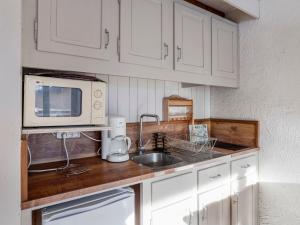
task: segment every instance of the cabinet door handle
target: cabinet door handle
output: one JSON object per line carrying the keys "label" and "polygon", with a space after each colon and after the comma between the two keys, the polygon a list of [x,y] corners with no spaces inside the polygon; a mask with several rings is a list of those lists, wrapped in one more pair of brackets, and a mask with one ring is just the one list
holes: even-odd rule
{"label": "cabinet door handle", "polygon": [[110,33],[108,29],[105,29],[106,41],[105,45],[105,49],[107,49],[110,42]]}
{"label": "cabinet door handle", "polygon": [[177,61],[181,60],[182,56],[182,51],[181,47],[177,46],[177,53],[178,51]]}
{"label": "cabinet door handle", "polygon": [[203,221],[205,221],[207,214],[207,207],[203,207],[202,220]]}
{"label": "cabinet door handle", "polygon": [[192,213],[190,208],[189,211],[189,221],[188,225],[191,225],[192,221]]}
{"label": "cabinet door handle", "polygon": [[233,196],[232,203],[234,204],[238,204],[239,200],[239,194],[237,193]]}
{"label": "cabinet door handle", "polygon": [[169,48],[168,44],[164,43],[164,47],[165,51],[164,58],[165,59],[168,57],[169,53]]}
{"label": "cabinet door handle", "polygon": [[249,164],[245,164],[247,165],[242,165],[241,167],[242,169],[246,169],[252,166]]}
{"label": "cabinet door handle", "polygon": [[217,175],[209,177],[211,179],[217,179],[221,177],[221,174],[217,174]]}

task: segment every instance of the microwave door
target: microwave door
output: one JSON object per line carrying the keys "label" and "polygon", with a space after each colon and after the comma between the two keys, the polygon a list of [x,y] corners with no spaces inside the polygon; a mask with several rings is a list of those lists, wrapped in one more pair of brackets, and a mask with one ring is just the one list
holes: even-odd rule
{"label": "microwave door", "polygon": [[35,94],[35,112],[36,116],[41,117],[80,117],[82,113],[82,90],[79,88],[54,87],[46,86],[37,86]]}
{"label": "microwave door", "polygon": [[55,126],[78,125],[90,125],[91,111],[90,107],[91,103],[91,82],[86,81],[68,80],[53,78],[39,77],[34,79],[25,80],[26,85],[24,92],[24,126],[34,127],[37,126]]}

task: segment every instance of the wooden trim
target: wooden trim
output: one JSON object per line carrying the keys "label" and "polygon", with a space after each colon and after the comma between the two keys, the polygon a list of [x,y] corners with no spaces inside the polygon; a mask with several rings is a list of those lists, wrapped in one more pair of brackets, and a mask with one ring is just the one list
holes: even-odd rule
{"label": "wooden trim", "polygon": [[22,140],[21,143],[21,198],[22,202],[28,200],[28,167],[27,169],[28,163],[28,157],[27,146],[27,142],[26,140]]}
{"label": "wooden trim", "polygon": [[184,1],[192,4],[208,11],[217,15],[221,17],[225,17],[225,13],[209,6],[200,2],[196,0],[184,0]]}
{"label": "wooden trim", "polygon": [[259,138],[260,130],[260,126],[259,121],[251,120],[239,120],[227,119],[211,118],[210,121],[210,135],[217,138],[222,141],[227,143],[243,145],[248,147],[252,147],[259,148],[260,144]]}

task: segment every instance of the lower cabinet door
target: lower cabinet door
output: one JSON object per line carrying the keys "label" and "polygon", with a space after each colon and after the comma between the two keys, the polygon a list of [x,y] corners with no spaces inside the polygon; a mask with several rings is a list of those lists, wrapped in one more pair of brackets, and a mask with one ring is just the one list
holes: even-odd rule
{"label": "lower cabinet door", "polygon": [[152,212],[151,223],[149,224],[154,225],[196,225],[196,212],[193,212],[193,205],[192,198],[188,198],[188,199],[183,200],[170,205]]}
{"label": "lower cabinet door", "polygon": [[258,206],[257,201],[257,184],[255,183],[249,182],[249,178],[244,178],[240,179],[232,183],[233,188],[232,199],[231,197],[232,205],[232,225],[256,225],[257,223],[257,210]]}
{"label": "lower cabinet door", "polygon": [[199,225],[230,225],[230,192],[228,184],[220,187],[215,189],[198,195],[198,211],[199,209],[198,217]]}

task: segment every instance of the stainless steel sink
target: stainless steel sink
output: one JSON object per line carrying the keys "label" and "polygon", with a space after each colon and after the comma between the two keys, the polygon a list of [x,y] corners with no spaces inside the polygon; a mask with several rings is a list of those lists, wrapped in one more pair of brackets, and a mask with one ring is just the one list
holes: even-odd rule
{"label": "stainless steel sink", "polygon": [[159,153],[154,152],[156,153],[145,153],[141,155],[137,155],[132,157],[131,159],[135,162],[139,164],[140,164],[151,167],[162,167],[172,165],[181,162],[181,160],[175,157],[165,153]]}

